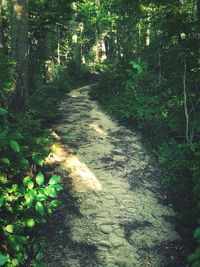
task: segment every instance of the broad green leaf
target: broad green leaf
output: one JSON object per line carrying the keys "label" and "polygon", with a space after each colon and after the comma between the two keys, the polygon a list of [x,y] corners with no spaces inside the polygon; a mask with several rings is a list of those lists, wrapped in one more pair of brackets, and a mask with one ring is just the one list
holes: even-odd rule
{"label": "broad green leaf", "polygon": [[60,184],[56,184],[55,186],[54,184],[54,188],[57,190],[55,191],[59,191],[63,190],[63,186]]}
{"label": "broad green leaf", "polygon": [[29,197],[27,198],[26,199],[25,203],[27,207],[28,208],[32,207],[33,203],[33,199],[31,197]]}
{"label": "broad green leaf", "polygon": [[34,187],[34,182],[33,181],[29,181],[27,184],[27,186],[29,189],[33,189]]}
{"label": "broad green leaf", "polygon": [[21,246],[16,240],[15,237],[12,237],[10,240],[10,244],[13,249],[18,252],[20,250]]}
{"label": "broad green leaf", "polygon": [[12,83],[8,82],[4,82],[6,83],[3,83],[3,88],[7,89],[11,89],[12,87]]}
{"label": "broad green leaf", "polygon": [[37,190],[35,189],[33,189],[28,192],[29,195],[33,200],[36,199],[37,194]]}
{"label": "broad green leaf", "polygon": [[12,187],[12,192],[16,192],[17,191],[19,186],[17,185],[19,184],[13,184]]}
{"label": "broad green leaf", "polygon": [[20,266],[20,264],[18,260],[19,259],[12,259],[12,265],[10,266],[15,267]]}
{"label": "broad green leaf", "polygon": [[12,265],[10,266],[15,267],[20,266],[19,260],[15,258],[16,259],[12,259]]}
{"label": "broad green leaf", "polygon": [[15,228],[13,224],[10,224],[6,226],[5,229],[8,233],[14,233],[14,228]]}
{"label": "broad green leaf", "polygon": [[33,202],[36,198],[37,194],[37,190],[35,189],[33,189],[31,190],[24,195],[26,196],[24,196],[26,200],[26,202],[25,202],[27,207],[29,208],[32,207],[33,203]]}
{"label": "broad green leaf", "polygon": [[39,252],[36,256],[36,260],[39,261],[41,261],[43,259],[44,255],[43,253]]}
{"label": "broad green leaf", "polygon": [[47,196],[44,194],[38,194],[36,198],[38,201],[43,201],[47,199]]}
{"label": "broad green leaf", "polygon": [[55,207],[59,206],[59,204],[60,204],[58,200],[54,200],[50,202],[50,206]]}
{"label": "broad green leaf", "polygon": [[48,208],[47,211],[50,215],[51,214],[53,213],[53,210],[50,208]]}
{"label": "broad green leaf", "polygon": [[39,172],[36,177],[36,182],[38,185],[42,185],[44,182],[44,177],[42,173],[40,172]]}
{"label": "broad green leaf", "polygon": [[32,157],[34,161],[35,161],[37,165],[42,167],[44,163],[44,160],[38,155],[33,154]]}
{"label": "broad green leaf", "polygon": [[8,158],[1,158],[0,161],[1,162],[6,165],[10,165],[11,162],[10,161]]}
{"label": "broad green leaf", "polygon": [[38,193],[44,195],[45,193],[45,188],[39,188],[38,191]]}
{"label": "broad green leaf", "polygon": [[20,147],[18,143],[14,140],[10,140],[10,145],[13,150],[14,151],[18,153],[20,152]]}
{"label": "broad green leaf", "polygon": [[23,179],[23,184],[26,186],[29,181],[31,181],[31,178],[28,176]]}
{"label": "broad green leaf", "polygon": [[3,116],[7,114],[7,110],[3,109],[5,108],[0,108],[0,116]]}
{"label": "broad green leaf", "polygon": [[37,202],[35,206],[36,211],[39,213],[41,214],[39,215],[44,215],[44,207],[42,203],[41,202]]}
{"label": "broad green leaf", "polygon": [[61,182],[61,177],[57,175],[55,175],[51,177],[49,181],[49,184],[52,185],[57,184]]}
{"label": "broad green leaf", "polygon": [[55,197],[56,198],[57,197],[57,193],[54,187],[53,186],[49,186],[45,188],[45,194],[47,194],[49,196],[54,198]]}
{"label": "broad green leaf", "polygon": [[5,199],[3,196],[0,196],[0,207],[2,207],[4,203]]}
{"label": "broad green leaf", "polygon": [[32,218],[30,218],[25,221],[25,226],[29,228],[33,228],[35,225],[35,220]]}
{"label": "broad green leaf", "polygon": [[22,168],[26,170],[29,168],[29,161],[27,159],[23,158],[21,161],[21,163],[20,163]]}
{"label": "broad green leaf", "polygon": [[8,255],[4,255],[0,253],[0,266],[2,266],[6,264],[9,258],[9,256]]}

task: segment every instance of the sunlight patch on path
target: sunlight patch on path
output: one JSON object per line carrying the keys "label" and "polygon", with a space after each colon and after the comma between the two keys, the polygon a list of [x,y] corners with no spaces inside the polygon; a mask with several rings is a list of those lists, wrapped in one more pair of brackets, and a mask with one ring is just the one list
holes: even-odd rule
{"label": "sunlight patch on path", "polygon": [[[102,184],[90,170],[87,166],[87,165],[81,162],[78,157],[74,155],[70,152],[69,148],[65,148],[61,143],[57,143],[52,146],[52,151],[46,160],[46,163],[54,163],[59,162],[60,164],[60,168],[67,173],[71,180],[74,188],[77,192],[85,192],[88,190],[93,190],[98,191],[102,190]],[[54,138],[56,136],[58,140],[60,139],[58,135],[54,132],[53,134]]]}
{"label": "sunlight patch on path", "polygon": [[94,130],[98,133],[102,134],[106,136],[107,134],[99,125],[95,123],[91,123],[90,125],[89,123],[89,128]]}

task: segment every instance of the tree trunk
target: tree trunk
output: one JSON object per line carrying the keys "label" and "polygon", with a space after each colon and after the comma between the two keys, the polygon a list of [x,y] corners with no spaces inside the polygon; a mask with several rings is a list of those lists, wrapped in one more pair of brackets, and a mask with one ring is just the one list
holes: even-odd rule
{"label": "tree trunk", "polygon": [[26,105],[27,101],[28,91],[28,0],[12,0],[12,11],[11,34],[11,53],[12,57],[16,62],[16,88],[11,100],[11,108],[16,111],[19,111],[24,109]]}
{"label": "tree trunk", "polygon": [[200,0],[197,0],[196,4],[197,2],[197,32],[198,44],[199,56],[198,61],[200,64]]}
{"label": "tree trunk", "polygon": [[3,5],[1,0],[0,3],[0,55],[4,54],[3,53],[4,47],[4,34],[3,19]]}
{"label": "tree trunk", "polygon": [[184,65],[183,80],[183,86],[184,102],[184,107],[185,117],[186,123],[185,130],[186,140],[188,144],[189,142],[189,115],[187,105],[187,98],[186,83],[187,67],[185,57],[184,59]]}

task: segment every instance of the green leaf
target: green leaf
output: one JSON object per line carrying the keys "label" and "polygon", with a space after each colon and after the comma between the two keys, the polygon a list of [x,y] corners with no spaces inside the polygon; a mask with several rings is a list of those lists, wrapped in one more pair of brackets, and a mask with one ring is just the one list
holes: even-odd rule
{"label": "green leaf", "polygon": [[28,208],[32,207],[33,203],[33,199],[31,197],[29,197],[27,198],[26,199],[25,203],[27,207]]}
{"label": "green leaf", "polygon": [[19,186],[17,185],[19,184],[13,184],[12,187],[12,192],[16,192],[17,191]]}
{"label": "green leaf", "polygon": [[32,218],[30,218],[25,221],[25,226],[29,228],[33,228],[35,225],[35,220]]}
{"label": "green leaf", "polygon": [[33,200],[36,199],[37,195],[37,190],[35,189],[33,189],[28,192],[29,195]]}
{"label": "green leaf", "polygon": [[18,260],[19,259],[14,258],[16,259],[12,259],[12,265],[10,266],[15,267],[20,266],[20,264]]}
{"label": "green leaf", "polygon": [[42,185],[44,182],[44,177],[42,173],[40,172],[39,172],[36,177],[36,182],[38,185]]}
{"label": "green leaf", "polygon": [[38,191],[38,193],[44,195],[45,193],[45,188],[39,188]]}
{"label": "green leaf", "polygon": [[39,215],[44,215],[44,207],[42,203],[41,202],[37,202],[35,206],[36,211],[39,213],[41,214]]}
{"label": "green leaf", "polygon": [[12,83],[8,82],[4,82],[6,83],[3,83],[3,88],[7,89],[11,89],[12,87]]}
{"label": "green leaf", "polygon": [[22,244],[27,244],[27,238],[24,236],[20,235],[16,235],[15,237],[16,241]]}
{"label": "green leaf", "polygon": [[4,255],[0,253],[0,266],[2,266],[6,264],[9,258],[8,255]]}
{"label": "green leaf", "polygon": [[59,206],[59,204],[60,204],[58,200],[54,200],[50,202],[50,206],[55,207]]}
{"label": "green leaf", "polygon": [[55,191],[59,191],[63,190],[63,186],[60,184],[56,184],[55,186],[54,184],[54,188],[57,190]]}
{"label": "green leaf", "polygon": [[34,199],[35,200],[37,196],[37,190],[35,189],[33,189],[31,190],[24,195],[26,196],[24,196],[26,200],[26,202],[25,202],[27,207],[29,208],[32,207]]}
{"label": "green leaf", "polygon": [[10,245],[14,250],[18,252],[20,250],[21,246],[17,241],[16,243],[16,238],[15,237],[11,237],[10,240]]}
{"label": "green leaf", "polygon": [[38,155],[33,154],[32,157],[34,161],[35,161],[37,165],[42,167],[44,163],[44,160]]}
{"label": "green leaf", "polygon": [[18,153],[20,152],[20,147],[18,143],[14,140],[10,140],[10,145],[13,150],[14,151]]}
{"label": "green leaf", "polygon": [[27,184],[27,186],[29,189],[33,189],[34,187],[34,182],[33,181],[29,181]]}
{"label": "green leaf", "polygon": [[44,255],[43,253],[39,252],[36,256],[36,260],[39,261],[41,261],[43,259]]}
{"label": "green leaf", "polygon": [[29,181],[31,181],[31,178],[28,176],[24,178],[23,181],[24,186],[26,186]]}
{"label": "green leaf", "polygon": [[199,256],[195,253],[190,254],[187,258],[187,259],[189,262],[193,262],[199,258]]}
{"label": "green leaf", "polygon": [[195,230],[194,235],[195,240],[196,239],[200,239],[200,227],[199,227]]}
{"label": "green leaf", "polygon": [[23,158],[21,161],[21,163],[20,163],[22,168],[26,170],[29,168],[29,161],[27,159]]}
{"label": "green leaf", "polygon": [[3,196],[0,196],[0,207],[2,207],[4,203],[5,199]]}
{"label": "green leaf", "polygon": [[14,233],[14,225],[12,224],[10,224],[6,226],[5,229],[8,233]]}
{"label": "green leaf", "polygon": [[54,198],[55,197],[56,198],[57,197],[57,193],[54,187],[53,186],[49,186],[45,188],[45,194],[47,194],[49,196]]}
{"label": "green leaf", "polygon": [[49,184],[52,185],[57,184],[61,182],[61,177],[57,175],[55,175],[51,177],[49,181]]}
{"label": "green leaf", "polygon": [[8,158],[1,158],[0,161],[1,162],[6,165],[10,165],[11,162],[10,161]]}
{"label": "green leaf", "polygon": [[3,109],[5,108],[0,108],[0,116],[5,116],[7,114],[7,110]]}
{"label": "green leaf", "polygon": [[43,201],[47,199],[47,196],[43,194],[38,194],[36,198],[38,201]]}

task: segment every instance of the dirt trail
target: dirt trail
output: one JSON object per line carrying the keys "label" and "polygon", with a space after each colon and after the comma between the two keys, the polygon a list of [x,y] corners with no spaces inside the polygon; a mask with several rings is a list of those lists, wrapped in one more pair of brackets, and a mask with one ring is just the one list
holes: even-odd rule
{"label": "dirt trail", "polygon": [[[66,177],[67,186],[64,194],[65,208],[54,217],[54,222],[48,227],[52,235],[46,256],[49,267],[99,267],[103,266],[110,267],[143,267],[147,266],[160,267],[164,266],[183,267],[178,261],[180,245],[179,244],[180,238],[174,229],[175,213],[165,202],[165,196],[161,191],[157,181],[160,173],[155,164],[143,147],[137,134],[119,125],[103,112],[96,102],[90,100],[88,94],[90,87],[86,86],[73,91],[64,99],[60,105],[61,118],[53,128],[60,137],[63,145],[56,148],[51,158],[59,163],[55,170]],[[67,177],[70,177],[72,187],[68,186]]]}

